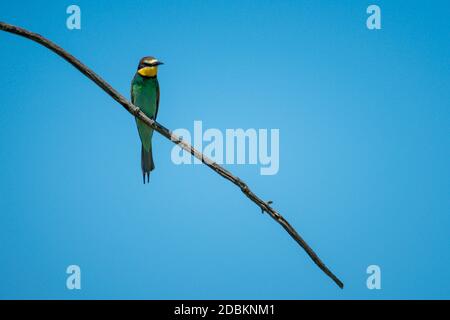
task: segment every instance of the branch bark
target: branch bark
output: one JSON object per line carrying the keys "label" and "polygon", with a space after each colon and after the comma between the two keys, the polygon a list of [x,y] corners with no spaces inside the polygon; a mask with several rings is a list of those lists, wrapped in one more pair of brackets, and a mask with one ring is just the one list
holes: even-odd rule
{"label": "branch bark", "polygon": [[202,154],[188,143],[184,141],[162,125],[146,116],[140,109],[132,104],[98,75],[66,51],[54,43],[40,35],[19,27],[2,22],[0,22],[0,30],[21,36],[44,46],[57,54],[72,65],[101,88],[128,111],[129,113],[138,118],[163,136],[170,140],[194,156],[218,174],[231,182],[241,189],[242,192],[264,212],[266,212],[289,233],[289,234],[306,252],[316,265],[342,289],[344,285],[321,260],[313,250],[288,222],[284,217],[271,207],[269,203],[264,201],[251,191],[247,184],[233,174]]}

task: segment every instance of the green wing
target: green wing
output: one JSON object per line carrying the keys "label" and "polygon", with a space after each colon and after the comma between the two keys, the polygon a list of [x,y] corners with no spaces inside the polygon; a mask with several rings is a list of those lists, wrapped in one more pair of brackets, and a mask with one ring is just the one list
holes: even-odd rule
{"label": "green wing", "polygon": [[156,120],[158,113],[159,107],[160,95],[160,91],[159,84],[160,83],[156,82],[156,109],[154,119]]}
{"label": "green wing", "polygon": [[[156,79],[149,81],[142,81],[138,78],[135,78],[132,83],[131,90],[131,101],[134,105],[138,107],[149,117],[153,119],[156,119],[159,107],[159,85]],[[140,120],[136,118],[136,122],[138,129],[139,135],[143,146],[146,151],[151,151],[151,142],[153,133],[153,129],[145,124]]]}
{"label": "green wing", "polygon": [[[160,83],[156,82],[156,107],[155,116],[152,118],[156,120],[158,113],[159,109],[160,95],[160,91],[159,84]],[[131,103],[134,104],[135,104],[135,99],[134,92],[133,88],[134,84],[133,82],[130,89]]]}

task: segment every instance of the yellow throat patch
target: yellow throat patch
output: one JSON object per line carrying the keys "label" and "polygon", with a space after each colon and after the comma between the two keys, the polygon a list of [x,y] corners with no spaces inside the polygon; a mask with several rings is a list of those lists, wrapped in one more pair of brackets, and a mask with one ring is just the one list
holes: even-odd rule
{"label": "yellow throat patch", "polygon": [[157,75],[157,66],[153,66],[151,67],[145,67],[138,70],[138,72],[141,76],[148,77],[153,77]]}

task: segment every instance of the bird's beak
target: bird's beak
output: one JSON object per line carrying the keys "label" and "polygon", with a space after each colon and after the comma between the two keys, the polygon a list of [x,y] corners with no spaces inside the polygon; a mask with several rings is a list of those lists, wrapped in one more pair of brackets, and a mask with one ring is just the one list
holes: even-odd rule
{"label": "bird's beak", "polygon": [[156,61],[154,64],[156,66],[165,64],[161,61]]}

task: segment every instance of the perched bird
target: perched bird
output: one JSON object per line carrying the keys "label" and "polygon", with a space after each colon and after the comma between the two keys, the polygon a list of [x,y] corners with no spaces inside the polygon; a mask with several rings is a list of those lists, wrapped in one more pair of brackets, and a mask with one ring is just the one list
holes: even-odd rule
{"label": "perched bird", "polygon": [[[138,66],[137,71],[131,83],[131,102],[138,107],[151,119],[156,120],[158,112],[160,96],[159,84],[157,79],[158,65],[164,64],[155,58],[150,56],[148,56],[141,59]],[[140,120],[136,118],[136,122],[138,131],[142,145],[141,152],[141,165],[144,183],[149,181],[150,172],[155,169],[152,153],[152,140],[153,130]]]}

